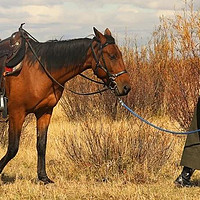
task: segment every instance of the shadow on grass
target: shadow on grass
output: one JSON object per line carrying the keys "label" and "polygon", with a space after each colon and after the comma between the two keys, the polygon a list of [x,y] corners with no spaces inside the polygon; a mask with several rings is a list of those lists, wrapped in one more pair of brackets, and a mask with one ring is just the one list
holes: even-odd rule
{"label": "shadow on grass", "polygon": [[1,180],[3,184],[7,184],[14,183],[16,179],[16,175],[9,176],[9,175],[3,173],[1,176]]}
{"label": "shadow on grass", "polygon": [[200,187],[200,180],[196,179],[192,180],[194,181],[191,181],[193,186],[196,187]]}

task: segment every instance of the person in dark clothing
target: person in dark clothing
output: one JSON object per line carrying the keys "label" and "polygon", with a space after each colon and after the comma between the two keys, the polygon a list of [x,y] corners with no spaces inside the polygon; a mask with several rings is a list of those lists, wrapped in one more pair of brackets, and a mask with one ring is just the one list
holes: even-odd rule
{"label": "person in dark clothing", "polygon": [[[174,183],[178,186],[185,187],[189,187],[193,186],[193,185],[190,180],[192,175],[193,174],[195,170],[200,170],[200,132],[196,132],[198,133],[195,133],[187,135],[187,137],[182,155],[181,161],[180,165],[183,166],[183,169],[181,173],[177,178]],[[193,118],[189,130],[193,130],[200,129],[200,96],[198,99],[197,105],[195,109]]]}

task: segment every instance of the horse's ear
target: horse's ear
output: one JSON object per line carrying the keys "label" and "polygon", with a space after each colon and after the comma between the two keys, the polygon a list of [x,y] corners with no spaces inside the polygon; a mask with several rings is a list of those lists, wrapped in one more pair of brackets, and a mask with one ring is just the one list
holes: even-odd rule
{"label": "horse's ear", "polygon": [[111,32],[107,27],[104,32],[104,35],[108,35],[111,36]]}
{"label": "horse's ear", "polygon": [[97,38],[98,39],[100,40],[102,44],[106,43],[106,39],[105,36],[94,27],[93,28],[95,35]]}

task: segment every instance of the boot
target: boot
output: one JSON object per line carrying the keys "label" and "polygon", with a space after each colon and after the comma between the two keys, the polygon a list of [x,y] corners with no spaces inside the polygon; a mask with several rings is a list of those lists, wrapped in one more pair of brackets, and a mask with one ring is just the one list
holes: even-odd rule
{"label": "boot", "polygon": [[190,179],[192,175],[195,170],[191,168],[187,167],[184,166],[182,173],[180,174],[174,182],[176,186],[181,187],[192,187],[192,182],[191,184]]}

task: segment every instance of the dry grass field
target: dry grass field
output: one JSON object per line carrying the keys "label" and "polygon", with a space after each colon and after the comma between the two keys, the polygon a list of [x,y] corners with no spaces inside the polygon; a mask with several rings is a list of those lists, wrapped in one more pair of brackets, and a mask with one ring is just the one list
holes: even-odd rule
{"label": "dry grass field", "polygon": [[[176,188],[172,182],[180,172],[179,161],[184,142],[184,136],[177,136],[160,133],[142,124],[137,120],[133,119],[129,119],[114,121],[106,117],[99,118],[99,120],[79,121],[75,121],[71,122],[64,116],[60,106],[58,106],[53,116],[49,131],[47,151],[47,171],[49,175],[55,182],[55,184],[44,185],[36,179],[36,144],[35,121],[33,120],[25,127],[23,132],[19,151],[17,155],[6,167],[1,177],[0,190],[0,199],[67,199],[71,200],[80,199],[127,199],[171,199],[199,199],[200,191],[200,187],[186,188]],[[151,119],[155,123],[168,128],[174,128],[174,124],[167,118],[161,118],[159,119]],[[198,180],[200,180],[200,173],[196,172],[192,180],[198,185]],[[6,149],[3,146],[0,150],[0,157],[4,154]]]}
{"label": "dry grass field", "polygon": [[[60,102],[54,111],[48,134],[47,157],[47,172],[50,178],[56,182],[54,184],[44,185],[37,180],[36,167],[37,160],[36,145],[36,127],[34,117],[28,117],[23,130],[18,154],[5,168],[0,179],[0,199],[67,199],[71,200],[82,199],[87,199],[146,200],[170,200],[181,199],[188,200],[199,199],[200,193],[200,175],[198,171],[194,173],[192,180],[196,186],[191,188],[176,188],[173,182],[182,170],[179,164],[186,136],[180,136],[163,133],[149,127],[133,117],[116,103],[115,97],[109,91],[102,95],[89,97],[81,97],[65,92]],[[150,121],[162,127],[177,131],[186,130],[190,124],[199,93],[199,78],[200,68],[199,49],[200,33],[199,12],[194,11],[192,2],[180,13],[176,13],[172,19],[160,18],[160,24],[153,34],[147,45],[140,47],[136,41],[126,36],[124,44],[120,47],[131,79],[132,89],[129,95],[123,99],[132,109]],[[66,84],[66,87],[83,92],[98,89],[94,85],[78,77]],[[0,158],[5,154],[7,142],[6,127],[1,126],[2,130],[0,136]]]}

